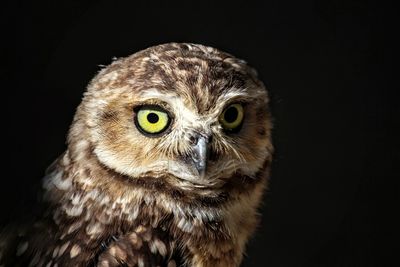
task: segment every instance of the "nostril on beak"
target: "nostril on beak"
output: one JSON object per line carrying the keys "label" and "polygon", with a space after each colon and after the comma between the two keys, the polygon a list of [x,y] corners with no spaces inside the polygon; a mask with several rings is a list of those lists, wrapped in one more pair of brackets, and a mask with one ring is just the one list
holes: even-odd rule
{"label": "nostril on beak", "polygon": [[195,145],[198,139],[198,137],[196,136],[191,135],[189,138],[189,142],[193,145]]}
{"label": "nostril on beak", "polygon": [[194,135],[190,135],[189,140],[189,141],[192,145],[196,145],[198,142],[200,138],[204,138],[206,142],[207,143],[211,143],[213,138],[213,136],[212,135],[208,135],[200,133],[195,133]]}

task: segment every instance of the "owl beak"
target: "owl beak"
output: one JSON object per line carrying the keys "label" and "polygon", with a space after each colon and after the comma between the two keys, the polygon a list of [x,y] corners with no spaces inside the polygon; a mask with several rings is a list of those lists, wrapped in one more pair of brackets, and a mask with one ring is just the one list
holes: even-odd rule
{"label": "owl beak", "polygon": [[200,135],[197,140],[193,148],[193,153],[192,158],[195,166],[201,178],[202,177],[203,178],[205,174],[207,166],[208,150],[208,145],[210,138],[202,135]]}

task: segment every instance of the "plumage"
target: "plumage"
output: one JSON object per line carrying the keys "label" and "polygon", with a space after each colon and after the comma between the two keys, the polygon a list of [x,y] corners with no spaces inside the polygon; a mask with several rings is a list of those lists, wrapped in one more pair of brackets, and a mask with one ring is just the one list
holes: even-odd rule
{"label": "plumage", "polygon": [[98,73],[89,85],[77,110],[68,135],[68,149],[49,168],[43,182],[43,191],[40,203],[41,210],[31,221],[9,226],[1,235],[0,248],[0,266],[213,266],[239,266],[247,241],[256,228],[258,219],[257,210],[264,190],[267,185],[272,154],[271,131],[272,126],[267,91],[254,70],[243,61],[216,49],[196,44],[171,43],[151,47],[125,58],[118,59]]}

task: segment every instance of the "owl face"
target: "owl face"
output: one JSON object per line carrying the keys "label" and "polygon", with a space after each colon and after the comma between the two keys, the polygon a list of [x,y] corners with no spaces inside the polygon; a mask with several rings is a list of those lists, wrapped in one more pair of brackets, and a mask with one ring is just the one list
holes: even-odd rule
{"label": "owl face", "polygon": [[272,149],[270,138],[271,123],[268,108],[268,99],[267,92],[263,85],[256,77],[255,72],[242,61],[215,49],[198,45],[173,43],[150,48],[123,59],[118,60],[100,72],[90,85],[81,105],[85,115],[85,127],[92,150],[99,162],[107,167],[132,179],[149,176],[163,179],[182,188],[219,188],[236,173],[252,177],[262,166]]}

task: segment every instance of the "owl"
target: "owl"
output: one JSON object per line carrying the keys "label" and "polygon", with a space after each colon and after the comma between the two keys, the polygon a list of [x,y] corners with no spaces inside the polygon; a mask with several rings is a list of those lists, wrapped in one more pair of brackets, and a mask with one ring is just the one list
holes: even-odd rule
{"label": "owl", "polygon": [[161,266],[232,267],[240,265],[247,241],[256,229],[259,218],[257,209],[268,182],[273,150],[271,139],[272,124],[267,89],[257,77],[257,73],[243,61],[229,54],[207,46],[187,43],[169,43],[148,48],[125,58],[118,59],[98,73],[90,83],[76,112],[67,138],[68,148],[46,171],[37,207],[30,218],[3,229],[0,241],[0,266],[102,266]]}

